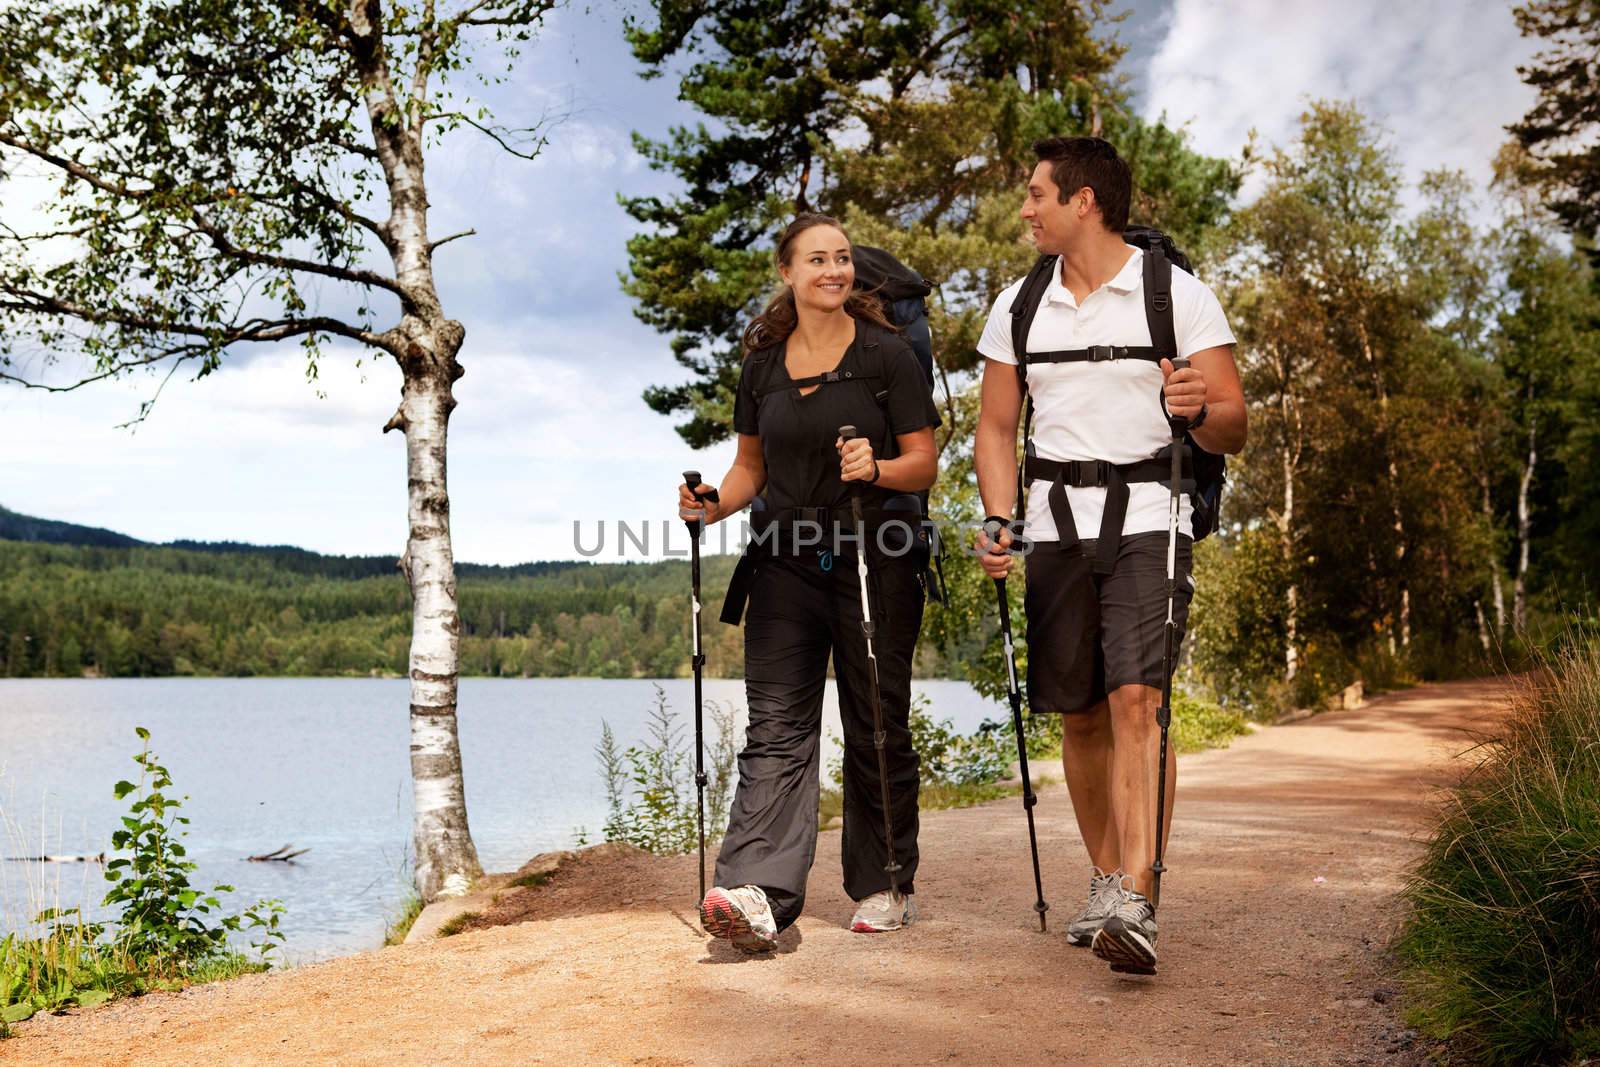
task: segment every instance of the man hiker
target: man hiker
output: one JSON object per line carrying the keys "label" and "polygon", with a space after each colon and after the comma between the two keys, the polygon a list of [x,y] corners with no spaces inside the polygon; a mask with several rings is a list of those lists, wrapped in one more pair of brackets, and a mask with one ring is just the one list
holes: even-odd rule
{"label": "man hiker", "polygon": [[[977,347],[985,361],[975,455],[980,494],[988,515],[1007,524],[1017,502],[1016,439],[1025,396],[1032,402],[1033,431],[1024,462],[1026,577],[1027,682],[1032,711],[1063,714],[1063,764],[1075,813],[1092,868],[1087,904],[1068,926],[1069,943],[1088,946],[1121,973],[1156,973],[1155,877],[1158,738],[1157,710],[1171,667],[1163,650],[1169,610],[1170,454],[1174,434],[1187,429],[1193,444],[1210,453],[1237,453],[1246,441],[1246,410],[1232,350],[1234,339],[1216,296],[1185,270],[1173,270],[1124,240],[1132,191],[1131,170],[1109,143],[1097,137],[1041,140],[1021,213],[1039,253],[1055,260],[1038,268],[1031,322],[1017,300],[1027,278],[1010,286],[996,299]],[[1174,619],[1180,639],[1194,585],[1190,577],[1192,504],[1186,482],[1176,526]],[[1004,577],[1011,566],[1012,531],[1006,526],[993,538],[979,534],[980,562],[990,577]],[[1167,757],[1163,825],[1170,829],[1176,762]],[[1152,336],[1152,321],[1171,325],[1166,343]]]}

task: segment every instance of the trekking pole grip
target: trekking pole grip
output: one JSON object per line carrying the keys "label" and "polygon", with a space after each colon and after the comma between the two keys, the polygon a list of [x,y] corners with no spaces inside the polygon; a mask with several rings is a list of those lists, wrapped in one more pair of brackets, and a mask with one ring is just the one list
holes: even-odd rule
{"label": "trekking pole grip", "polygon": [[[719,503],[719,495],[717,490],[711,489],[702,495],[695,492],[703,484],[700,472],[693,470],[683,471],[684,483],[693,495],[711,503]],[[702,516],[698,518],[684,520],[691,526],[704,525],[705,520]]]}
{"label": "trekking pole grip", "polygon": [[[1185,417],[1172,415],[1166,407],[1164,385],[1161,394],[1162,407],[1175,438],[1181,437],[1187,430],[1189,423],[1189,419]],[[1175,372],[1190,368],[1190,360],[1186,357],[1179,357],[1171,360]]]}

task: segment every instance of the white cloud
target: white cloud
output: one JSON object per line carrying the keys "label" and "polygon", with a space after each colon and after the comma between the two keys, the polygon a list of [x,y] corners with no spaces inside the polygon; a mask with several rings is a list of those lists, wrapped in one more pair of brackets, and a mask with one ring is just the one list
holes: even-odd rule
{"label": "white cloud", "polygon": [[[132,431],[116,429],[155,388],[148,375],[60,396],[8,388],[0,391],[0,504],[25,513],[117,529],[153,542],[184,538],[296,544],[319,551],[347,554],[399,552],[405,532],[405,456],[401,435],[379,432],[399,401],[399,373],[390,360],[369,358],[357,369],[353,349],[334,350],[323,359],[317,385],[305,382],[303,358],[283,347],[194,382],[173,380],[149,420]],[[670,518],[678,471],[697,463],[716,479],[732,459],[729,445],[696,455],[638,397],[644,385],[660,376],[642,365],[610,362],[604,333],[545,331],[521,345],[516,332],[487,332],[463,357],[468,372],[455,386],[459,405],[451,419],[449,475],[457,559],[505,563],[545,558],[574,558],[572,520],[583,520],[590,545],[595,522]]]}
{"label": "white cloud", "polygon": [[[1286,146],[1296,138],[1298,117],[1311,99],[1352,100],[1388,129],[1392,146],[1413,183],[1426,170],[1444,167],[1463,169],[1481,185],[1489,178],[1491,158],[1507,137],[1503,127],[1525,113],[1533,97],[1514,69],[1537,49],[1519,36],[1508,5],[1498,0],[1347,0],[1336,4],[1307,0],[1176,0],[1164,41],[1149,62],[1145,115],[1187,124],[1196,146],[1207,153],[1236,156],[1253,127],[1267,145]],[[1259,170],[1246,196],[1260,189]]]}

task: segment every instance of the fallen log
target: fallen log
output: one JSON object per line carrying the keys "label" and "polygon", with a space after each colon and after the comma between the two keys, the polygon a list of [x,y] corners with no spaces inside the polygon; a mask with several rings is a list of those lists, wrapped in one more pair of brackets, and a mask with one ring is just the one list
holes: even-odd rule
{"label": "fallen log", "polygon": [[292,845],[287,844],[271,851],[260,855],[247,856],[247,860],[251,862],[281,862],[292,863],[295,858],[309,851],[309,847],[295,850]]}

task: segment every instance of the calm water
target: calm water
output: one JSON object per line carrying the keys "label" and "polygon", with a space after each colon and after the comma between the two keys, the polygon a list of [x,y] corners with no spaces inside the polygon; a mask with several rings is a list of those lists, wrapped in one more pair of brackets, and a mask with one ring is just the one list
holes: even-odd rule
{"label": "calm water", "polygon": [[[404,892],[410,833],[407,685],[403,680],[331,679],[131,679],[123,680],[0,680],[0,856],[100,853],[127,807],[111,795],[118,778],[137,779],[135,725],[150,729],[153,747],[187,800],[190,857],[200,864],[195,885],[233,884],[235,904],[273,896],[286,902],[287,958],[300,961],[375,947]],[[604,793],[592,750],[605,719],[622,747],[643,739],[657,683],[691,731],[691,680],[467,679],[461,683],[459,725],[471,829],[486,870],[511,870],[540,852],[572,846],[581,827],[596,841],[605,816]],[[25,920],[38,906],[97,904],[105,889],[99,865],[19,862],[0,861],[0,931]],[[1004,710],[960,682],[932,681],[915,685],[931,699],[934,713],[967,732]],[[285,844],[311,849],[293,865],[242,861]],[[742,681],[708,680],[706,697],[743,707]],[[825,730],[838,734],[837,700],[830,680],[824,714]]]}

